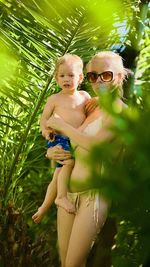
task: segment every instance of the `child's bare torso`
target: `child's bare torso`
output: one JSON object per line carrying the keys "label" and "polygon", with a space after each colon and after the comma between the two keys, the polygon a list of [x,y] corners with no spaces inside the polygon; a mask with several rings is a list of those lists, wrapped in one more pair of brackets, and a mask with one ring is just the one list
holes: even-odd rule
{"label": "child's bare torso", "polygon": [[83,91],[78,91],[73,94],[69,95],[70,94],[65,94],[61,93],[61,92],[57,94],[57,98],[55,102],[55,106],[53,112],[53,114],[57,114],[59,116],[65,121],[74,127],[77,128],[83,123],[86,117],[85,112],[85,102],[86,102],[88,98],[81,92]]}

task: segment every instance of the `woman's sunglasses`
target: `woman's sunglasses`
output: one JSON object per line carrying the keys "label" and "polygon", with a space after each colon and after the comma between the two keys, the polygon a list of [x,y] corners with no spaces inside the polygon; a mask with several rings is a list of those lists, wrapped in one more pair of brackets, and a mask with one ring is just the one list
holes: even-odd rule
{"label": "woman's sunglasses", "polygon": [[113,72],[109,71],[106,71],[99,74],[98,73],[93,71],[94,72],[88,72],[86,76],[87,80],[92,83],[95,83],[97,80],[99,76],[101,78],[99,79],[103,82],[111,82],[113,79]]}

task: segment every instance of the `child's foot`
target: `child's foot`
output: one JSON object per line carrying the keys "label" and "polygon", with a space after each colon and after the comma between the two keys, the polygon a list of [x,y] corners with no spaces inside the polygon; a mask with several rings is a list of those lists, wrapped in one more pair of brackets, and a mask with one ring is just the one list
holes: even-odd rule
{"label": "child's foot", "polygon": [[66,198],[68,197],[61,197],[63,198],[58,197],[55,199],[55,203],[58,207],[59,206],[63,208],[69,213],[75,213],[76,211],[75,206]]}
{"label": "child's foot", "polygon": [[39,207],[37,212],[32,216],[32,218],[35,223],[40,223],[44,216],[45,212],[41,207]]}

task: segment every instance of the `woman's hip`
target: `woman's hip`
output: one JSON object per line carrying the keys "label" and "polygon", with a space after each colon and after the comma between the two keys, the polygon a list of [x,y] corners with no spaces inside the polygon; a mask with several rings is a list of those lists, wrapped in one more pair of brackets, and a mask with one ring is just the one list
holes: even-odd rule
{"label": "woman's hip", "polygon": [[108,211],[110,205],[108,201],[102,197],[98,191],[94,190],[85,190],[87,191],[77,192],[68,192],[67,197],[68,195],[68,199],[75,205],[77,215],[81,213],[82,215],[83,211],[86,213],[86,209],[88,213],[90,209],[90,216],[92,216],[97,226],[98,223],[99,225],[99,221],[103,218],[105,222],[105,218],[107,217]]}

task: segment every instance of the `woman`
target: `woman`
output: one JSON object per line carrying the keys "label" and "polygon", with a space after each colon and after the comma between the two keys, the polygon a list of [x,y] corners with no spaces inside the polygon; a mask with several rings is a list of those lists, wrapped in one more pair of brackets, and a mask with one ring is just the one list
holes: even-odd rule
{"label": "woman", "polygon": [[[108,114],[102,109],[96,108],[88,117],[80,128],[81,129],[75,129],[60,118],[52,117],[49,120],[47,126],[51,127],[59,131],[63,131],[63,133],[71,139],[71,142],[76,144],[75,153],[75,164],[70,179],[70,186],[68,194],[68,197],[76,207],[76,214],[70,214],[60,207],[58,207],[58,215],[57,219],[58,233],[58,240],[61,263],[61,267],[85,267],[88,254],[93,244],[98,232],[100,231],[104,224],[107,216],[109,206],[108,202],[92,189],[90,190],[86,188],[86,183],[89,176],[89,170],[85,160],[84,160],[90,151],[91,147],[98,142],[106,140],[110,141],[112,138],[112,134],[109,129],[109,127],[113,121],[109,114]],[[98,94],[104,84],[106,88],[110,93],[115,90],[116,90],[118,96],[117,98],[117,102],[120,107],[125,106],[121,99],[122,93],[122,84],[128,72],[123,66],[122,58],[119,55],[109,51],[105,52],[101,52],[95,55],[87,65],[87,80],[90,82],[95,93]],[[53,158],[60,160],[61,159],[65,159],[65,153],[59,148],[55,148],[55,152]],[[48,158],[52,157],[52,151],[48,150],[47,154]],[[60,156],[62,151],[62,157]]]}

